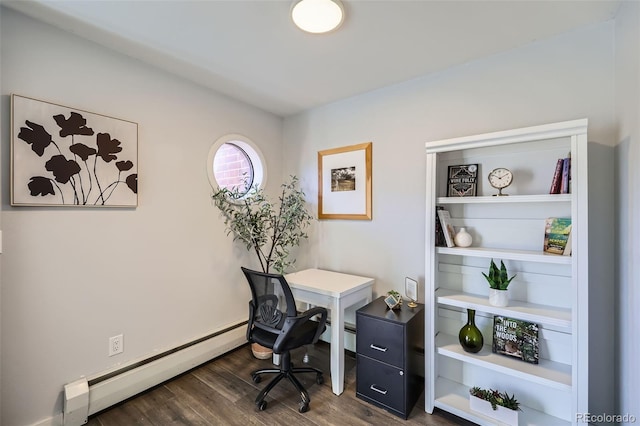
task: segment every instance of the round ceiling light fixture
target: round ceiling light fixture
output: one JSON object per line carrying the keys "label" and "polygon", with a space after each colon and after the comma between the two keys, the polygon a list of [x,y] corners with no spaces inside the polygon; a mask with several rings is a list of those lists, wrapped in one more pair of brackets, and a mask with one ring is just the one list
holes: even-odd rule
{"label": "round ceiling light fixture", "polygon": [[304,31],[311,33],[318,34],[329,32],[339,27],[342,23],[344,19],[344,9],[340,0],[299,0],[294,3],[291,10],[291,16],[295,25]]}

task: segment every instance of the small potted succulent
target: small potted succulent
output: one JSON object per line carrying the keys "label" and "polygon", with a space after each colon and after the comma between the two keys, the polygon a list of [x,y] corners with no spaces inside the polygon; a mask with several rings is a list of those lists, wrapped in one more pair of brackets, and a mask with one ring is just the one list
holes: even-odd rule
{"label": "small potted succulent", "polygon": [[490,264],[489,273],[490,274],[482,273],[488,282],[490,287],[489,294],[489,303],[494,306],[504,307],[508,305],[508,287],[510,283],[516,276],[515,274],[510,278],[508,278],[508,272],[502,260],[500,270],[498,268],[493,259],[492,259]]}
{"label": "small potted succulent", "polygon": [[393,310],[398,309],[400,309],[402,305],[402,297],[399,292],[398,292],[394,290],[387,291],[387,295],[384,300],[388,307]]}
{"label": "small potted succulent", "polygon": [[517,400],[514,395],[509,396],[508,393],[492,389],[483,389],[476,386],[470,389],[470,409],[509,425],[518,426],[518,411],[521,411],[520,404]]}

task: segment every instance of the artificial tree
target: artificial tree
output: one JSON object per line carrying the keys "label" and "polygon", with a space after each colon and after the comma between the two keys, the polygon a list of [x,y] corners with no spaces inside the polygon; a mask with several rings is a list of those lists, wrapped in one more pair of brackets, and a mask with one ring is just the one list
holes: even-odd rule
{"label": "artificial tree", "polygon": [[[233,234],[234,241],[238,240],[246,246],[247,250],[255,253],[263,271],[269,274],[271,266],[279,273],[284,273],[285,269],[294,263],[295,259],[289,257],[290,249],[299,245],[301,240],[307,238],[304,228],[308,227],[313,217],[306,208],[305,194],[298,188],[298,180],[297,176],[291,176],[289,182],[281,184],[281,191],[277,203],[273,203],[266,194],[262,187],[253,186],[246,193],[237,187],[231,189],[225,188],[219,188],[212,196],[215,204],[222,214],[226,226],[227,234]],[[252,351],[255,357],[263,359],[270,357],[272,351],[256,343],[252,343]]]}
{"label": "artificial tree", "polygon": [[233,234],[234,240],[238,240],[246,246],[247,250],[252,251],[256,254],[263,272],[269,273],[272,266],[278,273],[283,273],[285,269],[295,263],[295,259],[289,257],[290,249],[299,245],[301,240],[307,238],[304,229],[309,226],[313,217],[306,207],[305,193],[298,188],[298,178],[291,175],[289,181],[281,185],[281,192],[276,203],[271,201],[262,187],[253,186],[246,194],[237,187],[231,189],[225,188],[218,188],[212,197],[216,206],[221,212],[226,226],[227,234]]}

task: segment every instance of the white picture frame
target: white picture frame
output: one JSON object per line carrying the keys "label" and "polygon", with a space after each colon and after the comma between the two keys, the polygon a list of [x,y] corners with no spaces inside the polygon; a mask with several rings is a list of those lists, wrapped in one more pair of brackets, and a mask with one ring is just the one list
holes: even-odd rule
{"label": "white picture frame", "polygon": [[418,297],[418,282],[408,277],[405,277],[405,294],[408,299],[410,299],[409,307],[413,307],[417,306],[416,301],[417,303]]}

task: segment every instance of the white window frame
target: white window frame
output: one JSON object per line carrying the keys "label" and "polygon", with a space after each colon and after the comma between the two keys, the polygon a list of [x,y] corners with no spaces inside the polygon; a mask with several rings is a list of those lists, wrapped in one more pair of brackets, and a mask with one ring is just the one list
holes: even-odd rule
{"label": "white window frame", "polygon": [[216,140],[210,148],[207,160],[207,172],[209,181],[214,191],[220,187],[215,177],[213,166],[216,153],[221,146],[227,143],[233,144],[244,151],[248,156],[252,164],[253,172],[253,186],[260,188],[266,187],[267,177],[266,162],[262,153],[256,144],[247,137],[240,134],[227,134]]}

